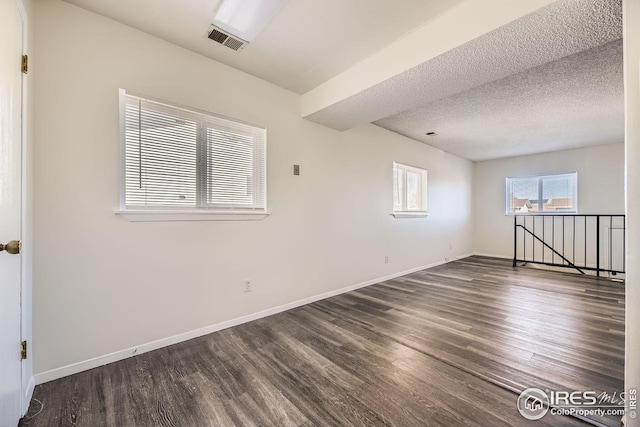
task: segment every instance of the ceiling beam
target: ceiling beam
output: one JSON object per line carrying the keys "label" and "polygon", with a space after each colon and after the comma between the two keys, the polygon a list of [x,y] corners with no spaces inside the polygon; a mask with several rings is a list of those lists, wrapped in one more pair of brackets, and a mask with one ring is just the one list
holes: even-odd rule
{"label": "ceiling beam", "polygon": [[352,115],[348,120],[338,121],[326,118],[321,112],[364,91],[370,90],[394,77],[504,25],[554,2],[554,0],[529,0],[525,1],[503,0],[468,0],[439,15],[420,28],[375,54],[303,95],[301,99],[301,112],[302,116],[338,129],[343,130],[379,119],[394,112],[388,111],[382,116],[380,111]]}

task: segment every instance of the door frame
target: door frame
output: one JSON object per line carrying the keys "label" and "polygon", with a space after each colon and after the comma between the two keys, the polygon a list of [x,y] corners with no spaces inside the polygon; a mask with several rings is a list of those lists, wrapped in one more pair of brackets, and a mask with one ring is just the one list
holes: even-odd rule
{"label": "door frame", "polygon": [[[32,153],[28,131],[30,122],[29,106],[28,75],[23,73],[21,77],[21,162],[21,225],[20,240],[22,241],[21,262],[20,305],[20,331],[21,339],[28,342],[28,358],[21,363],[21,407],[24,415],[28,410],[35,385],[33,373],[32,350],[32,230],[32,193],[31,189],[32,181]],[[28,55],[28,41],[29,29],[28,14],[23,0],[14,0],[22,20],[22,55]]]}

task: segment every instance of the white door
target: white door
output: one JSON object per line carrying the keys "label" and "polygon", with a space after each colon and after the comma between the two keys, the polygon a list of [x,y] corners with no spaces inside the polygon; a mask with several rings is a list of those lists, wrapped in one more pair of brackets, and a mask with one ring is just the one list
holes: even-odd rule
{"label": "white door", "polygon": [[21,189],[22,135],[22,74],[21,70],[23,21],[15,0],[0,0],[0,242],[3,246],[0,252],[0,427],[16,427],[21,415],[21,361],[20,354],[21,330],[21,256],[10,252],[16,252],[14,245],[5,246],[9,241],[21,239]]}

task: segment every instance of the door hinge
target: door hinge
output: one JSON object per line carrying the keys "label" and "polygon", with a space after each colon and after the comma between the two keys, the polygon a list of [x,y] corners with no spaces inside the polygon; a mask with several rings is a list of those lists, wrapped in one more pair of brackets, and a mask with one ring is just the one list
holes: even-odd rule
{"label": "door hinge", "polygon": [[22,58],[22,72],[25,74],[29,73],[28,72],[28,55],[23,55]]}
{"label": "door hinge", "polygon": [[27,359],[27,341],[22,341],[21,344],[21,360],[23,360]]}

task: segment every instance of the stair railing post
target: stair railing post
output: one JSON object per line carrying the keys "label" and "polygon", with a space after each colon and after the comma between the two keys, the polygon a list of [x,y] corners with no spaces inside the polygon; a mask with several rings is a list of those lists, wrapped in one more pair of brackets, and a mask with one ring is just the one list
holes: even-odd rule
{"label": "stair railing post", "polygon": [[516,265],[517,253],[517,215],[514,214],[514,250],[513,263],[513,267],[517,266]]}
{"label": "stair railing post", "polygon": [[600,276],[600,215],[596,216],[596,276]]}

